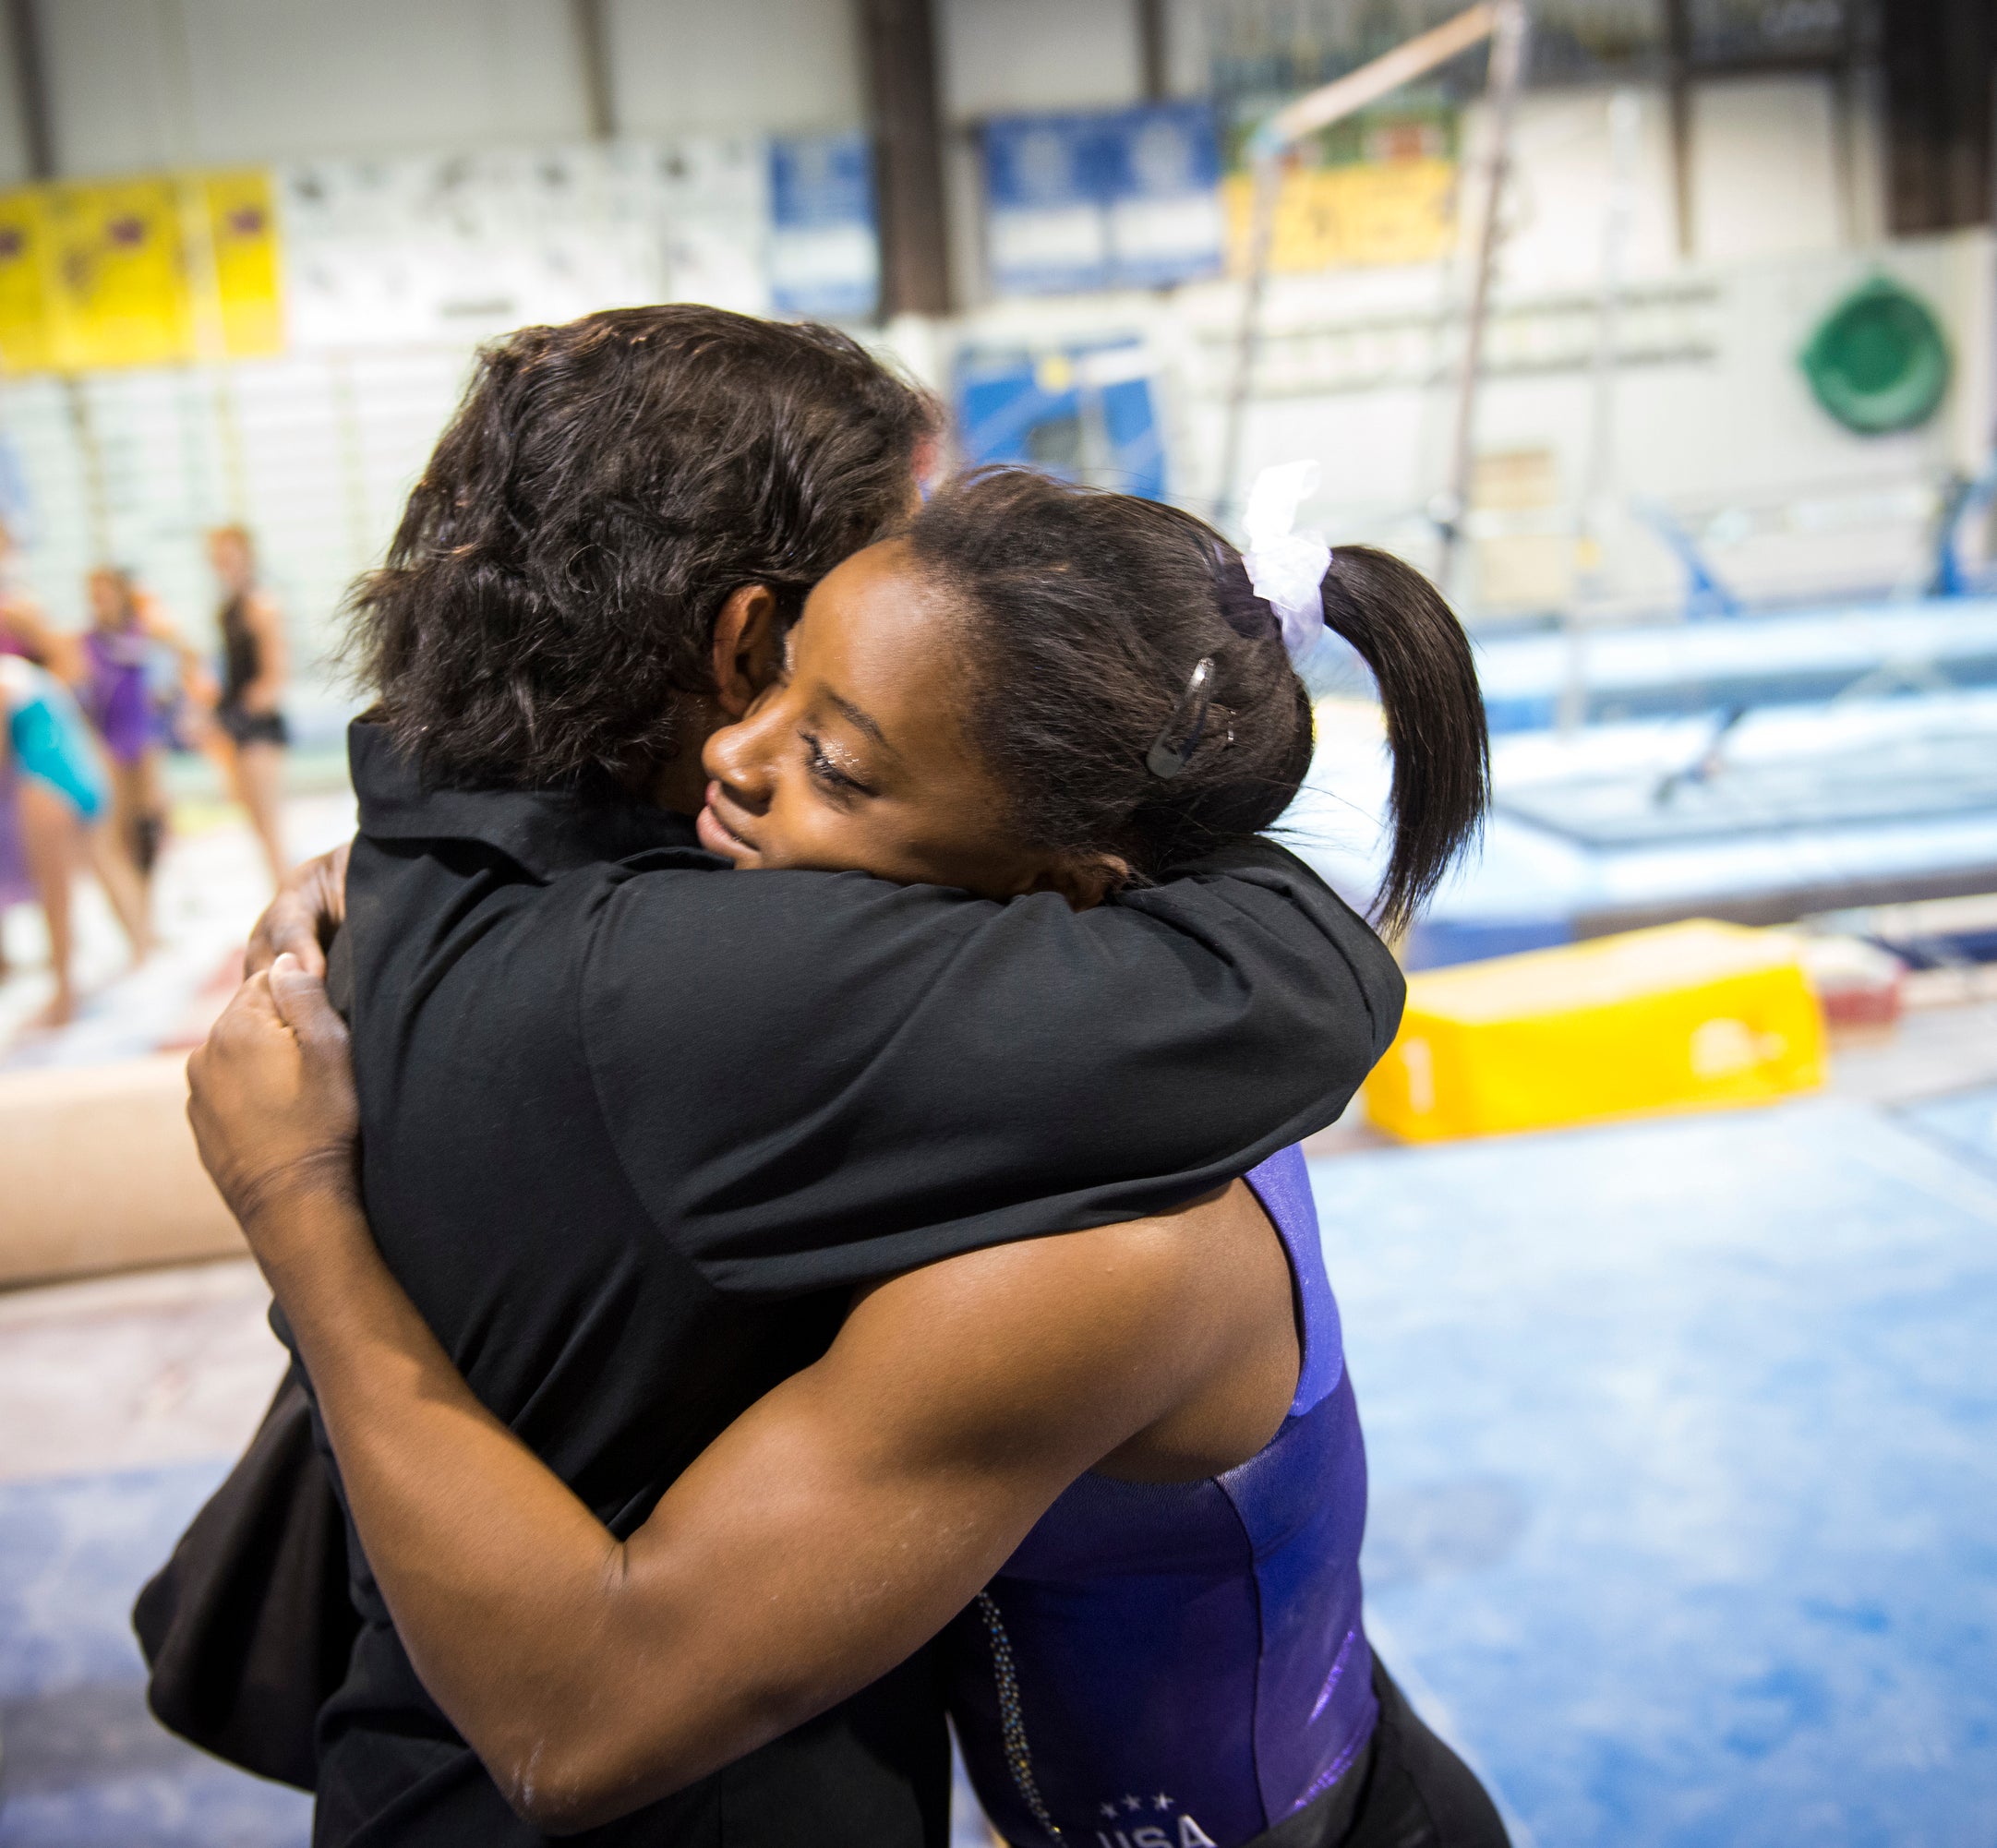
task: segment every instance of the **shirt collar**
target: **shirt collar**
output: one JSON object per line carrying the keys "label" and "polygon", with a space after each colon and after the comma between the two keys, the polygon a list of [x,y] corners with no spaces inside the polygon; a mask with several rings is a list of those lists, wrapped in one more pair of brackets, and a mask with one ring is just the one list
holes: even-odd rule
{"label": "shirt collar", "polygon": [[386,726],[358,719],[348,727],[350,771],[359,803],[359,832],[379,839],[464,839],[494,846],[536,878],[547,879],[595,863],[619,860],[655,849],[699,847],[692,818],[629,798],[594,799],[559,789],[463,789],[425,786],[415,763],[396,749]]}

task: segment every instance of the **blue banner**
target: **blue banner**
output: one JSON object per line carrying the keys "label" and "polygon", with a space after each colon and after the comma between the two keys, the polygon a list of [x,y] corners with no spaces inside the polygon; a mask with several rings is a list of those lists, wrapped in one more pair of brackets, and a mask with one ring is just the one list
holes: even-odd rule
{"label": "blue banner", "polygon": [[838,135],[776,138],[770,142],[770,277],[773,307],[781,314],[848,319],[870,318],[878,310],[880,267],[871,140],[861,132]]}
{"label": "blue banner", "polygon": [[1158,286],[1214,273],[1221,267],[1223,248],[1218,135],[1211,105],[1197,101],[1148,105],[1114,113],[1003,118],[986,125],[983,137],[989,259],[994,287],[1005,294],[1060,294],[1108,287]]}

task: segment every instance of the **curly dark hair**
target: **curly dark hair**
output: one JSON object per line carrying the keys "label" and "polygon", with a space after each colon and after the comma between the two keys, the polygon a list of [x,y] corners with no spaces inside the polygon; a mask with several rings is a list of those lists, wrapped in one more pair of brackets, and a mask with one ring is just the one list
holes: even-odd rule
{"label": "curly dark hair", "polygon": [[[1314,752],[1312,702],[1285,652],[1276,615],[1255,593],[1236,548],[1192,514],[1131,497],[1065,485],[1029,470],[996,467],[947,484],[911,521],[905,534],[917,563],[964,612],[971,737],[1010,796],[1015,827],[1034,845],[1078,856],[1117,856],[1147,882],[1208,851],[1271,827],[1295,796]],[[1486,726],[1468,639],[1437,590],[1414,568],[1372,547],[1340,547],[1320,586],[1326,625],[1350,642],[1375,672],[1392,748],[1394,844],[1375,913],[1389,930],[1404,927],[1481,825],[1488,798]],[[1201,702],[1187,702],[1188,683],[1202,659],[1211,662]]]}
{"label": "curly dark hair", "polygon": [[637,788],[683,744],[686,697],[712,690],[711,630],[728,596],[747,583],[769,586],[788,620],[820,577],[907,512],[918,449],[938,427],[935,405],[846,335],[822,326],[776,324],[694,305],[598,312],[560,327],[527,327],[484,348],[467,392],[411,495],[383,568],[358,581],[348,600],[348,656],[396,739],[435,783],[459,786]]}

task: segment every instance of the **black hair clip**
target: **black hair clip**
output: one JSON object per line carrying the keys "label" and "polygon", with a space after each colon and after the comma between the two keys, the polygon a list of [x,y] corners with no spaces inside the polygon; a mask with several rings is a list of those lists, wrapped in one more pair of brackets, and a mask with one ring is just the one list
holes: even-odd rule
{"label": "black hair clip", "polygon": [[1200,741],[1212,701],[1213,656],[1203,656],[1195,666],[1173,714],[1148,752],[1147,766],[1150,773],[1164,781],[1182,775]]}
{"label": "black hair clip", "polygon": [[1211,558],[1221,614],[1234,632],[1250,641],[1277,639],[1281,633],[1281,623],[1269,603],[1256,593],[1242,557],[1231,547],[1216,543]]}

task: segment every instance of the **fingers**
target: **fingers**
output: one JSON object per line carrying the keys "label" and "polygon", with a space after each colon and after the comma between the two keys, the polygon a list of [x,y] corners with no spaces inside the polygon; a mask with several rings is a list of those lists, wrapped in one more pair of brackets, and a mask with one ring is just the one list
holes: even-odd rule
{"label": "fingers", "polygon": [[329,1048],[344,1046],[348,1038],[346,1026],[329,1001],[321,976],[307,969],[289,950],[276,958],[269,972],[266,984],[276,1013],[306,1046]]}
{"label": "fingers", "polygon": [[195,1115],[232,1056],[273,1032],[284,1033],[287,1029],[271,999],[267,974],[259,974],[246,980],[214,1023],[206,1039],[190,1056],[186,1066],[190,1094],[190,1115]]}
{"label": "fingers", "polygon": [[343,923],[345,915],[345,883],[352,844],[351,839],[340,844],[327,856],[321,912],[322,933],[327,938]]}
{"label": "fingers", "polygon": [[324,976],[326,945],[344,918],[344,878],[351,843],[344,843],[331,852],[306,861],[292,871],[254,928],[245,953],[245,977],[268,969],[282,954],[292,954],[308,975]]}
{"label": "fingers", "polygon": [[246,978],[268,970],[281,954],[292,954],[309,973],[323,974],[326,960],[319,942],[319,913],[302,893],[288,890],[280,893],[258,920],[246,948],[244,969]]}

